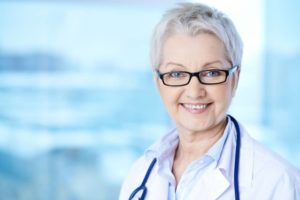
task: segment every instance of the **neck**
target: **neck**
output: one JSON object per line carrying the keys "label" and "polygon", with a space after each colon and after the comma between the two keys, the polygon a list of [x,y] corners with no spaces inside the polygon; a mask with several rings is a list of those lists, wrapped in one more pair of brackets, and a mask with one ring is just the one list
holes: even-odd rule
{"label": "neck", "polygon": [[179,144],[175,153],[174,162],[173,161],[172,171],[175,177],[177,185],[178,184],[183,173],[189,164],[193,161],[200,158],[203,155],[222,137],[226,124],[226,118],[216,126],[206,131],[199,132],[185,131],[178,129],[179,135]]}
{"label": "neck", "polygon": [[195,132],[187,131],[183,132],[179,130],[179,135],[180,141],[177,150],[176,149],[175,159],[184,160],[187,162],[192,162],[192,161],[197,159],[203,155],[208,152],[208,151],[222,136],[223,135],[226,124],[226,117],[224,120],[210,130],[203,132]]}

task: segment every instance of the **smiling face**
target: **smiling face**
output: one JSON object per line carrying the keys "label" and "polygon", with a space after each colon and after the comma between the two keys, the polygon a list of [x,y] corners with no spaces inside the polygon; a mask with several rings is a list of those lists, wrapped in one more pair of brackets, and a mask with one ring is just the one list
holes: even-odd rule
{"label": "smiling face", "polygon": [[[156,78],[157,85],[162,99],[171,117],[175,122],[179,132],[209,132],[214,130],[223,125],[226,118],[226,113],[233,97],[237,86],[238,80],[239,70],[232,75],[228,77],[226,82],[215,85],[202,85],[197,78],[193,77],[188,85],[176,87],[165,86],[159,78]],[[218,38],[211,34],[206,33],[202,33],[196,36],[192,36],[183,33],[170,36],[165,42],[163,48],[162,64],[158,68],[161,73],[173,71],[181,71],[196,72],[208,69],[228,69],[232,67],[230,63],[226,58],[225,49],[223,44]]]}

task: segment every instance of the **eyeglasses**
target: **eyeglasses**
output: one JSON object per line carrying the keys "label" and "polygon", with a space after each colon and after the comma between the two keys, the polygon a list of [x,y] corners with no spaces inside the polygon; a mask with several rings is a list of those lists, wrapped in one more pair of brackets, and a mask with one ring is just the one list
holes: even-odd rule
{"label": "eyeglasses", "polygon": [[173,71],[164,73],[160,73],[159,70],[155,70],[158,76],[162,81],[164,85],[169,86],[175,87],[188,85],[190,82],[193,76],[196,76],[201,84],[207,85],[211,85],[220,84],[226,82],[228,76],[232,74],[237,70],[239,66],[237,65],[236,65],[231,68],[227,70],[215,69],[202,70],[202,71],[192,73],[185,71]]}

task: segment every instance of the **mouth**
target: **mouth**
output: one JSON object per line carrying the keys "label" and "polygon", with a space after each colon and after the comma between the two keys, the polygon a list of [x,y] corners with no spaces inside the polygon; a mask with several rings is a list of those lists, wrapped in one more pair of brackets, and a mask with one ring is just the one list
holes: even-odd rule
{"label": "mouth", "polygon": [[212,103],[206,103],[208,104],[200,103],[195,104],[185,103],[181,103],[180,105],[186,110],[191,113],[195,114],[199,114],[205,112],[207,109]]}

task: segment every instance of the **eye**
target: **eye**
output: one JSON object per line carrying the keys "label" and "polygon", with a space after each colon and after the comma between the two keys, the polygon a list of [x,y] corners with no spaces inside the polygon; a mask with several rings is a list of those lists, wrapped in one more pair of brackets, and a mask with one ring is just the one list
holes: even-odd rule
{"label": "eye", "polygon": [[168,78],[174,78],[174,79],[178,78],[182,78],[187,76],[187,73],[180,71],[175,71],[173,72],[169,72],[167,75]]}
{"label": "eye", "polygon": [[209,70],[202,72],[201,75],[207,77],[217,77],[222,75],[222,71],[218,70]]}

